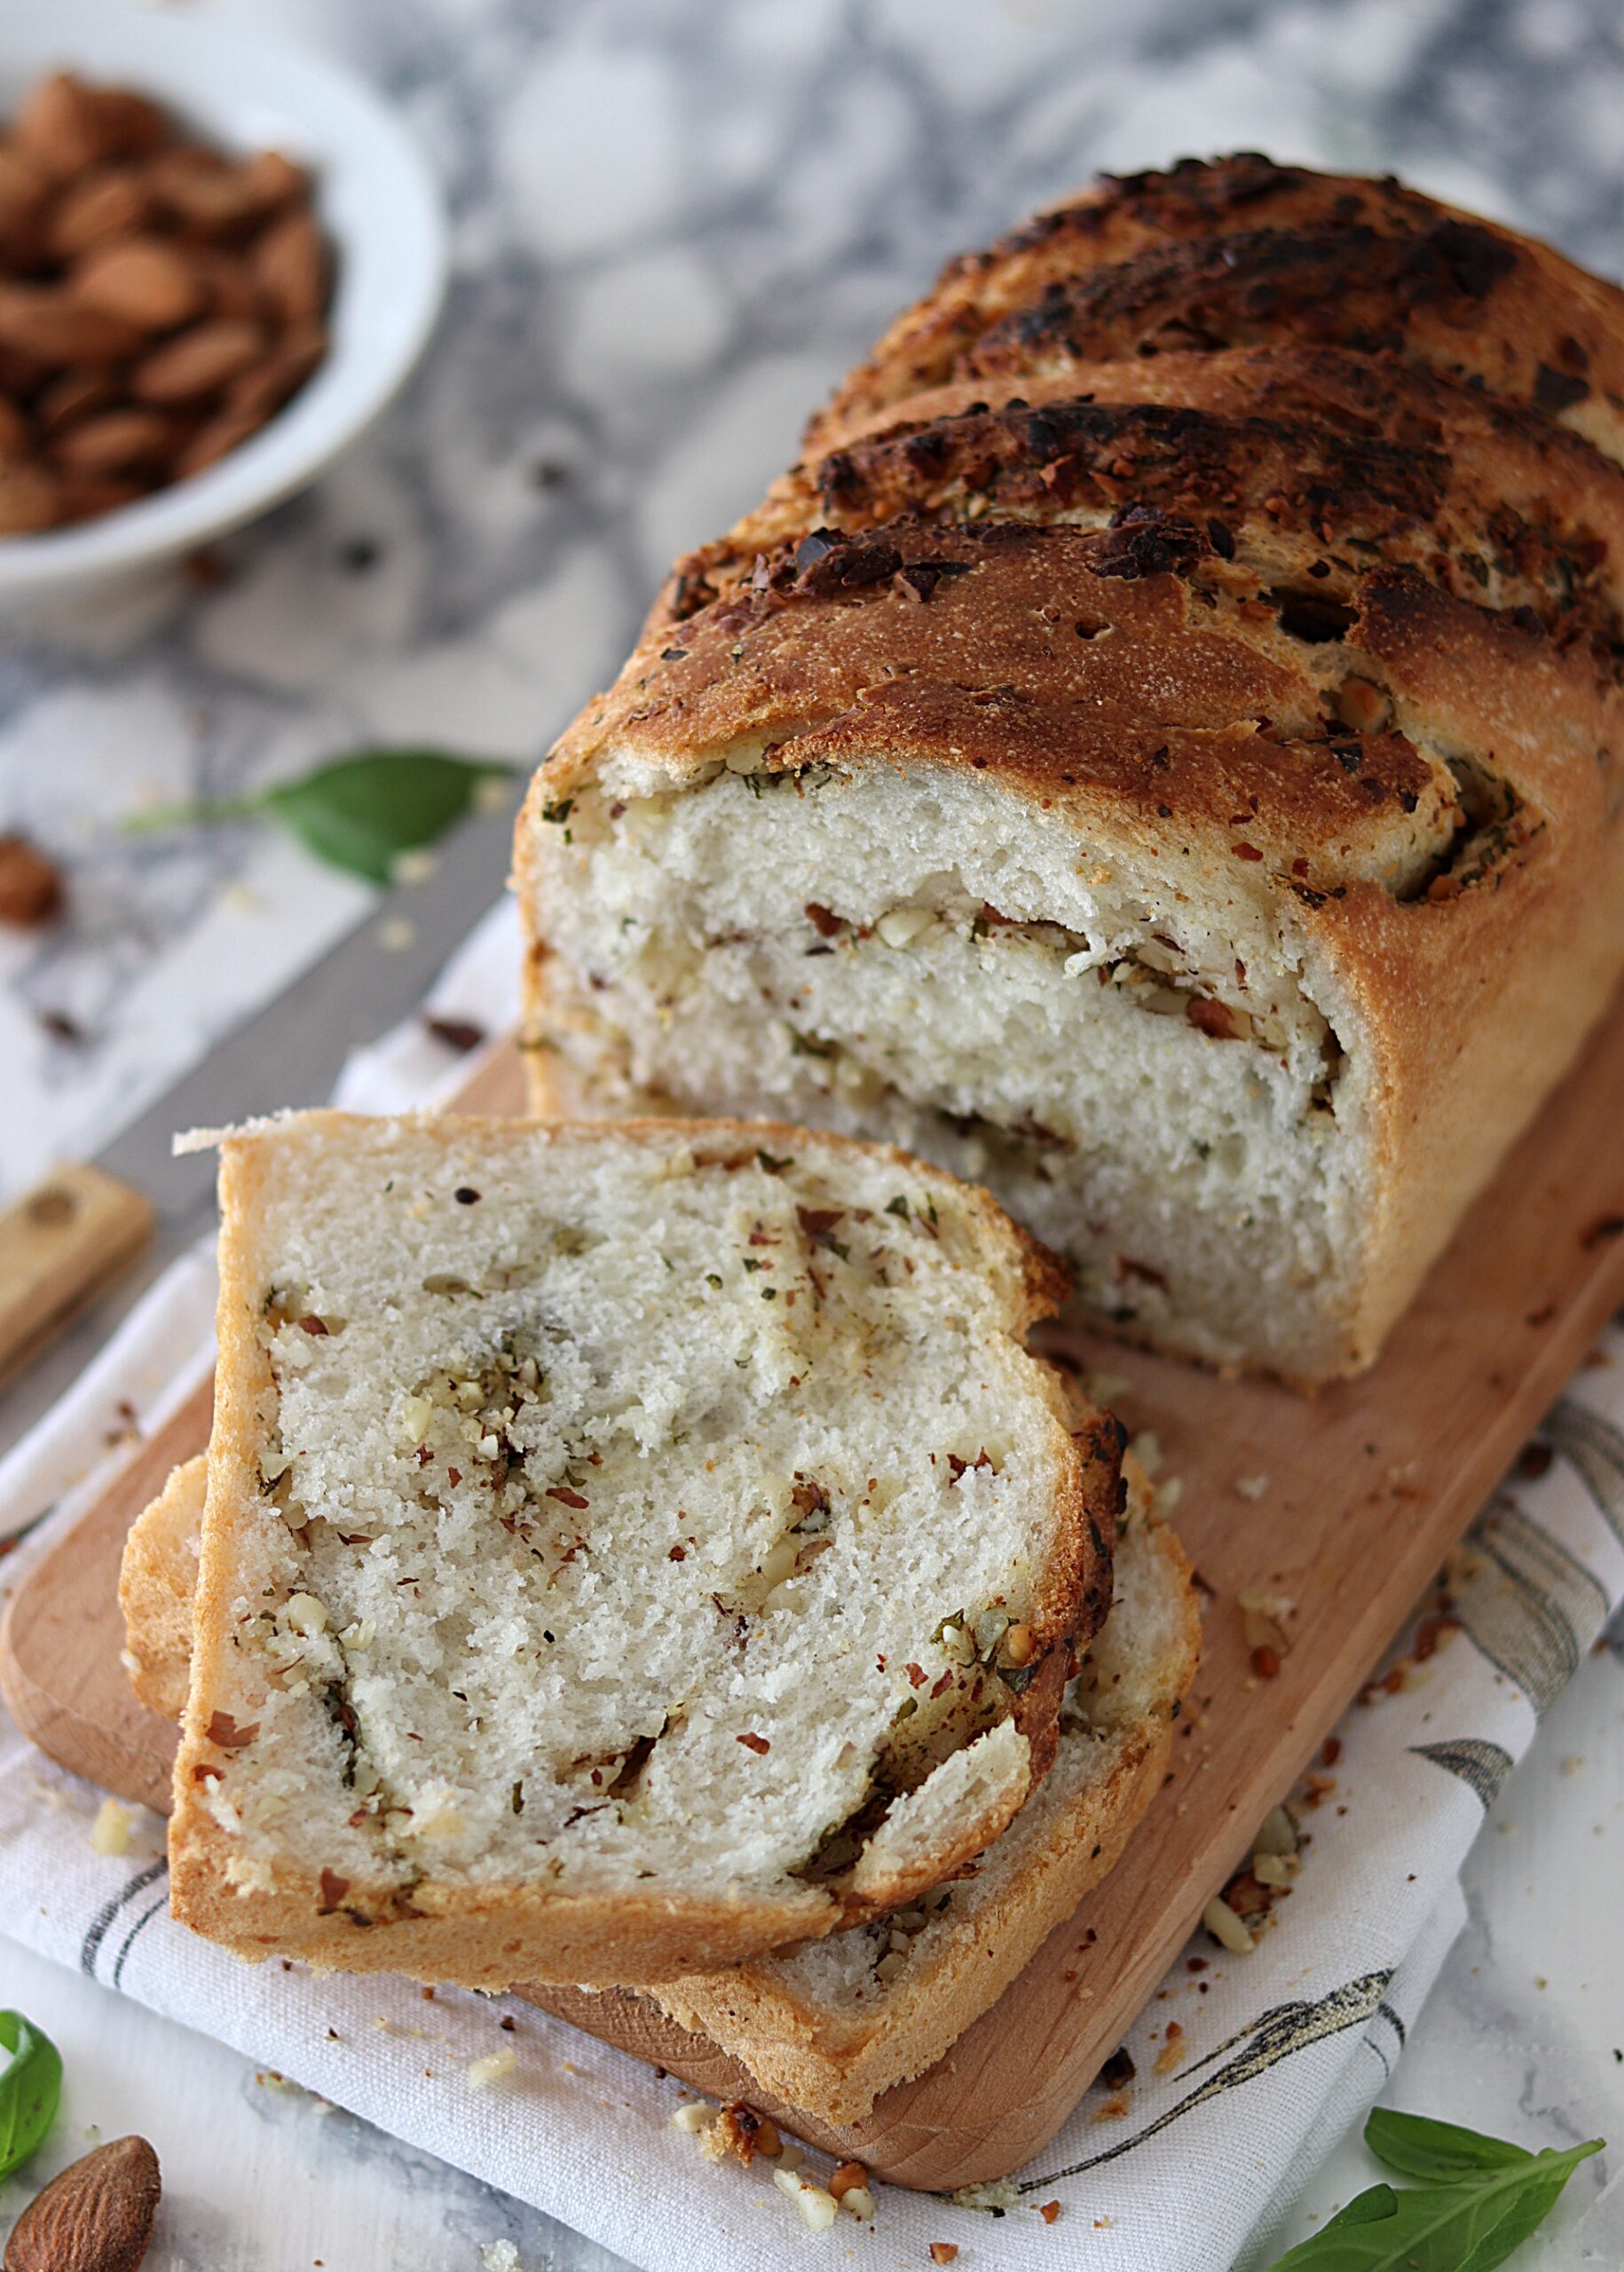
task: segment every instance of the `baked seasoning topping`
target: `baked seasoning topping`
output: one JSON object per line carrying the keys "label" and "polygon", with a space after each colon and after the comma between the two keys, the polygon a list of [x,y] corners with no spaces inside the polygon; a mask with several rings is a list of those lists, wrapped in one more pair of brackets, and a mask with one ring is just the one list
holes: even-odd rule
{"label": "baked seasoning topping", "polygon": [[1152,505],[1132,504],[1120,509],[1092,548],[1090,563],[1093,574],[1131,582],[1165,572],[1182,577],[1191,574],[1209,548],[1207,540],[1191,521]]}

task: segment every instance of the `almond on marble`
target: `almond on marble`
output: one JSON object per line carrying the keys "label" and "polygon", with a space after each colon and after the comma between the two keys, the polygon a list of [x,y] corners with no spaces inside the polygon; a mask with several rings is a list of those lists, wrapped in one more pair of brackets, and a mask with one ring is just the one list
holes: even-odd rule
{"label": "almond on marble", "polygon": [[130,2136],[102,2145],[63,2171],[22,2212],[4,2247],[4,2272],[136,2272],[146,2255],[162,2191],[160,2166],[155,2152],[145,2139]]}
{"label": "almond on marble", "polygon": [[17,834],[0,835],[0,922],[21,928],[34,927],[49,920],[57,912],[62,899],[61,878],[55,865],[27,839]]}

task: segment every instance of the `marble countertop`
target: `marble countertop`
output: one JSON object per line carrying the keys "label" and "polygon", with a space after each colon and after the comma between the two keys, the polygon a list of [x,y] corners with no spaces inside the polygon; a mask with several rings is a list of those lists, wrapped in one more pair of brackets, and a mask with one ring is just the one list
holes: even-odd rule
{"label": "marble countertop", "polygon": [[[445,320],[401,405],[311,493],[223,546],[210,586],[168,576],[0,632],[0,829],[24,829],[63,865],[70,911],[49,933],[0,935],[0,1198],[64,1154],[89,1154],[374,909],[374,896],[256,824],[130,838],[117,824],[148,803],[266,784],[361,741],[413,739],[528,761],[613,669],[672,551],[724,525],[789,457],[803,414],[948,252],[985,237],[1089,172],[1242,146],[1366,170],[1394,167],[1424,188],[1533,228],[1608,273],[1624,270],[1624,27],[1609,0],[216,0],[214,17],[337,51],[388,91],[418,130],[444,182],[454,219],[455,267]],[[68,2055],[67,2125],[162,2134],[169,2189],[155,2269],[394,2265],[479,2272],[481,2245],[510,2240],[525,2271],[600,2272],[603,2252],[345,2117],[257,2078],[238,2058],[8,1947],[0,1961],[0,2001],[35,2012]],[[1615,1652],[1589,1661],[1502,1798],[1470,1864],[1472,1921],[1410,2046],[1394,2094],[1405,2102],[1505,2129],[1557,2099],[1599,2026],[1620,2031],[1617,1961],[1596,1921],[1616,1908],[1624,1771],[1624,1662]],[[1565,2264],[1624,2260],[1618,2191],[1564,2241]],[[1320,2173],[1286,2244],[1369,2176],[1355,2145]],[[0,2224],[24,2196],[0,2189]]]}

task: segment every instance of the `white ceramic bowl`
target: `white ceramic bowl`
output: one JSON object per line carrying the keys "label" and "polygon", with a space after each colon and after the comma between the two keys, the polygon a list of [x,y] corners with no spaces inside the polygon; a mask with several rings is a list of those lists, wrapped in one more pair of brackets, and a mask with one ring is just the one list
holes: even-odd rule
{"label": "white ceramic bowl", "polygon": [[378,97],[359,79],[311,51],[264,44],[221,23],[106,0],[0,0],[0,118],[11,115],[33,83],[57,67],[146,92],[167,106],[201,138],[245,153],[272,146],[313,169],[318,210],[336,256],[328,355],[307,383],[264,429],[204,472],[97,518],[47,533],[0,538],[0,602],[114,577],[185,551],[245,523],[305,485],[374,420],[400,386],[423,347],[445,291],[447,231],[437,188],[412,138]]}

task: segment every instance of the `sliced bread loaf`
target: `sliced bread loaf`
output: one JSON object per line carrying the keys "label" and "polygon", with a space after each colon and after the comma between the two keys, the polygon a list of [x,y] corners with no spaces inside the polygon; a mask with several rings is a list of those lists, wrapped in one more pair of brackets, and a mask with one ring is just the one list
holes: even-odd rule
{"label": "sliced bread loaf", "polygon": [[1092,1634],[1107,1607],[1121,1431],[1094,1414],[1075,1439],[1066,1385],[1020,1338],[1062,1290],[1059,1267],[981,1195],[903,1156],[776,1124],[576,1126],[312,1113],[229,1134],[223,1142],[220,1347],[191,1676],[169,1841],[175,1913],[237,1950],[493,1986],[524,1979],[637,1984],[746,1957],[904,1904],[981,1850],[1013,1816],[1052,1760],[1073,1643]]}
{"label": "sliced bread loaf", "polygon": [[737,2056],[772,2095],[832,2122],[860,2120],[882,2092],[926,2071],[991,2005],[1053,1930],[1111,1871],[1163,1782],[1177,1711],[1193,1677],[1200,1650],[1200,1617],[1190,1565],[1171,1531],[1152,1514],[1142,1473],[1131,1485],[1129,1510],[1119,1522],[1114,1605],[1065,1696],[1055,1764],[1042,1787],[981,1859],[899,1913],[733,1969],[662,1984],[653,1993],[668,2015]]}
{"label": "sliced bread loaf", "polygon": [[516,838],[537,1109],[766,1113],[902,1144],[980,1181],[1075,1266],[1080,1301],[1127,1337],[1313,1381],[1366,1366],[1470,1202],[1572,1060],[1624,970],[1624,296],[1533,243],[1389,183],[1319,177],[1245,157],[1111,184],[954,265],[816,421],[805,457],[729,534],[680,561],[619,682],[589,704],[539,774]]}

